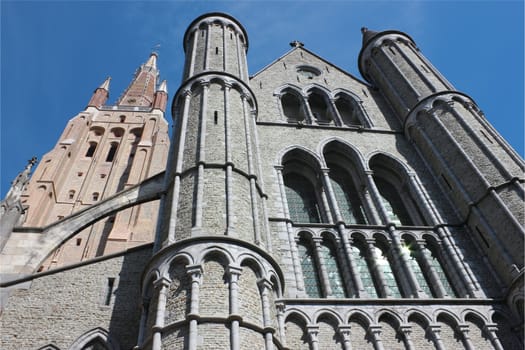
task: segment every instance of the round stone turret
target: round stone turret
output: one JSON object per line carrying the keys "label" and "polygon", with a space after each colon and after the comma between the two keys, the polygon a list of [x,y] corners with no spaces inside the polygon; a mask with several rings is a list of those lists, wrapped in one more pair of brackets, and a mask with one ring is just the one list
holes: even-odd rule
{"label": "round stone turret", "polygon": [[229,15],[221,13],[210,13],[199,17],[191,23],[184,36],[184,50],[186,54],[186,63],[184,73],[184,80],[204,72],[220,71],[230,74],[244,81],[248,82],[248,73],[246,59],[246,55],[248,48],[248,38],[245,30],[239,22]]}

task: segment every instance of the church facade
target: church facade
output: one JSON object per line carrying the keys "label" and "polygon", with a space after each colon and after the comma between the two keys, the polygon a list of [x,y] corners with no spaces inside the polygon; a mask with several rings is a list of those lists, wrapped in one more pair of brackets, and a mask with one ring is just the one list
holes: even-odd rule
{"label": "church facade", "polygon": [[185,62],[182,83],[171,101],[174,130],[170,144],[164,115],[167,99],[166,82],[158,82],[157,56],[152,54],[115,105],[106,105],[110,79],[96,89],[86,109],[70,120],[54,149],[44,156],[30,178],[34,158],[16,179],[1,206],[0,252],[2,299],[0,342],[2,349],[116,349],[345,349],[523,349],[524,162],[487,121],[472,98],[454,88],[423,55],[412,38],[403,32],[362,30],[362,45],[358,64],[363,81],[351,75],[294,41],[291,50],[252,76],[248,72],[248,35],[238,20],[224,13],[209,13],[194,19],[184,35]]}

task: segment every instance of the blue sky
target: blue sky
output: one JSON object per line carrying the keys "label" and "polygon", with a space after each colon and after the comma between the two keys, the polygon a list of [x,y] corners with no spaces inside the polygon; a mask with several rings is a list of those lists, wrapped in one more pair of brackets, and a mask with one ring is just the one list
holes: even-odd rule
{"label": "blue sky", "polygon": [[[68,120],[84,109],[93,91],[108,76],[112,77],[109,102],[114,102],[129,83],[136,68],[145,61],[155,45],[160,44],[158,65],[163,79],[167,79],[170,95],[176,91],[181,79],[183,60],[182,37],[191,20],[204,13],[214,11],[226,12],[237,18],[247,30],[249,41],[248,61],[250,74],[255,73],[289,50],[289,41],[300,40],[310,50],[359,78],[357,59],[361,45],[360,28],[364,26],[377,31],[392,29],[403,31],[411,36],[424,54],[457,89],[473,97],[493,125],[523,157],[524,149],[524,5],[522,0],[508,1],[305,1],[147,1],[39,1],[31,2],[2,0],[0,6],[1,13],[0,158],[0,196],[4,195],[13,179],[33,155],[40,158],[53,147]],[[165,116],[171,123],[171,115]]]}

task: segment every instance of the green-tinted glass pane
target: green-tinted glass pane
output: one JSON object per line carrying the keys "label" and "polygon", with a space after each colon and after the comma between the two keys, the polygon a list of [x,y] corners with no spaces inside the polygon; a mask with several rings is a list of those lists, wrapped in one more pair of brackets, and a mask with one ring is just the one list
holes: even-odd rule
{"label": "green-tinted glass pane", "polygon": [[377,260],[376,262],[383,273],[383,278],[384,276],[386,286],[390,289],[391,295],[397,298],[402,298],[394,275],[387,257],[383,254],[382,250],[376,247],[375,249]]}
{"label": "green-tinted glass pane", "polygon": [[423,272],[419,261],[416,256],[418,252],[411,251],[407,245],[402,247],[403,252],[406,256],[411,269],[415,276],[418,283],[420,287],[428,296],[432,296],[433,294],[429,286],[429,282],[427,281],[426,277]]}
{"label": "green-tinted glass pane", "polygon": [[355,246],[351,247],[353,259],[357,271],[355,272],[359,274],[364,288],[367,293],[369,297],[377,297],[377,293],[374,284],[373,280],[366,258],[361,249]]}
{"label": "green-tinted glass pane", "polygon": [[333,296],[340,298],[345,298],[345,293],[344,284],[337,261],[335,250],[331,243],[327,242],[323,242],[321,246],[321,251],[328,276],[329,281]]}
{"label": "green-tinted glass pane", "polygon": [[284,178],[288,207],[291,219],[296,222],[302,222],[307,223],[309,222],[316,223],[320,222],[320,218],[319,207],[312,184],[307,179],[300,175],[293,173],[288,175]]}
{"label": "green-tinted glass pane", "polygon": [[439,261],[435,255],[427,247],[423,248],[423,252],[427,257],[432,268],[434,270],[447,294],[451,296],[456,296],[456,294],[451,286],[447,277]]}
{"label": "green-tinted glass pane", "polygon": [[360,199],[351,178],[346,174],[344,170],[334,165],[330,165],[330,178],[335,197],[342,216],[345,222],[352,224],[367,224],[366,219]]}
{"label": "green-tinted glass pane", "polygon": [[396,224],[403,225],[413,225],[412,221],[403,203],[399,194],[394,186],[381,178],[373,177],[381,197],[382,203],[386,211],[390,221]]}
{"label": "green-tinted glass pane", "polygon": [[306,294],[311,297],[320,298],[321,296],[321,291],[319,278],[317,269],[311,249],[305,242],[298,242],[298,249],[305,287]]}

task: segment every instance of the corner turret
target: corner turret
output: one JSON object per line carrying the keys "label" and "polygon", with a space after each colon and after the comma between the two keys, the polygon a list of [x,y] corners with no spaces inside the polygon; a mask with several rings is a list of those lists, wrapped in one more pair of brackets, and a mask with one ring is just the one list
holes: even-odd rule
{"label": "corner turret", "polygon": [[99,108],[104,105],[109,97],[109,87],[111,79],[111,77],[107,77],[105,81],[96,89],[95,90],[88,104],[88,107],[94,107]]}

